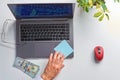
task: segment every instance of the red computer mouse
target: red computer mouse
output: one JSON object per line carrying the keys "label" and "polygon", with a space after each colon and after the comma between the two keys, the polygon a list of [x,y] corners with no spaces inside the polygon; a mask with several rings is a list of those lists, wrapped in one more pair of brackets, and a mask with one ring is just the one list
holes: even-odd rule
{"label": "red computer mouse", "polygon": [[96,46],[94,49],[95,58],[97,61],[101,61],[102,60],[104,56],[104,52],[103,47],[99,46]]}

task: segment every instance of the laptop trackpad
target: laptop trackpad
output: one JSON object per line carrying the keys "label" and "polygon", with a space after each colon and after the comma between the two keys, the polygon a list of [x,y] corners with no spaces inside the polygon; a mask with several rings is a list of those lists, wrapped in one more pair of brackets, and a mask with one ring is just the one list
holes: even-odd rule
{"label": "laptop trackpad", "polygon": [[53,42],[55,43],[51,42],[46,42],[44,43],[45,42],[41,43],[35,44],[35,56],[39,58],[48,58],[51,52],[52,54],[54,51],[54,47],[59,43],[55,42],[57,43]]}

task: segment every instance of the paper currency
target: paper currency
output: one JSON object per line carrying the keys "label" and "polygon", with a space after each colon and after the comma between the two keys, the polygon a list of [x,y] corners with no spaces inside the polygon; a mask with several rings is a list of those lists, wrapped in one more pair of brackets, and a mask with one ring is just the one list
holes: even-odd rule
{"label": "paper currency", "polygon": [[39,66],[32,63],[26,60],[19,57],[16,57],[16,58],[13,65],[15,67],[22,71],[28,75],[33,78],[35,77],[39,70]]}

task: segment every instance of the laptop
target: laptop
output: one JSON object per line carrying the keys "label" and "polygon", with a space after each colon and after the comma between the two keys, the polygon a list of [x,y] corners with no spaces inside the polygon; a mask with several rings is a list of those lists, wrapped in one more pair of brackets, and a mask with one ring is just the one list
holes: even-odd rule
{"label": "laptop", "polygon": [[[43,3],[35,4],[37,3],[33,3],[31,4],[8,4],[8,6],[13,15],[15,16],[16,20],[16,56],[19,57],[26,59],[29,58],[48,58],[50,54],[50,53],[54,53],[54,49],[61,41],[66,40],[70,45],[73,49],[73,17],[75,4],[73,3]],[[71,58],[74,56],[74,52],[67,57],[67,58]]]}

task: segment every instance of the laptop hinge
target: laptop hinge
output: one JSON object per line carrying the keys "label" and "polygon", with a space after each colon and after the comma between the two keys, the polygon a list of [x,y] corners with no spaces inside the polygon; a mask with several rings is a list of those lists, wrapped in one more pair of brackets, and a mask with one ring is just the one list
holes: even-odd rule
{"label": "laptop hinge", "polygon": [[21,21],[26,21],[30,20],[28,21],[32,20],[30,21],[36,20],[40,20],[45,21],[43,20],[48,21],[50,20],[51,21],[60,21],[61,19],[61,21],[65,20],[65,21],[71,18],[46,18],[36,19],[38,18],[34,19],[28,19],[30,18],[26,19],[18,19]]}

